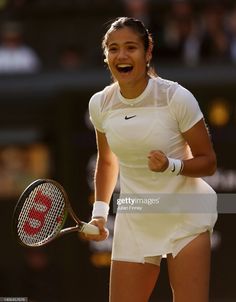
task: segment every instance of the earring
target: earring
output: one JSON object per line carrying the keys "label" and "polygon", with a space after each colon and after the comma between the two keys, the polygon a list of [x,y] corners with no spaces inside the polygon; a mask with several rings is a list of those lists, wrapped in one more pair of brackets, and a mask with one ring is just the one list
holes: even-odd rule
{"label": "earring", "polygon": [[104,62],[107,63],[108,63],[107,59],[105,57]]}

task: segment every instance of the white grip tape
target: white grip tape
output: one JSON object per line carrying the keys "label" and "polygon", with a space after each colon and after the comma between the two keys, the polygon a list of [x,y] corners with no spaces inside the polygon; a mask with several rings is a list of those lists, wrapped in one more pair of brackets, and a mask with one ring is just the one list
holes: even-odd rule
{"label": "white grip tape", "polygon": [[94,225],[88,223],[84,223],[83,227],[81,228],[81,232],[85,233],[86,234],[95,235],[99,235],[100,233],[98,227]]}
{"label": "white grip tape", "polygon": [[92,218],[103,217],[105,220],[106,221],[108,216],[109,210],[109,204],[105,202],[101,201],[95,201],[93,205]]}
{"label": "white grip tape", "polygon": [[178,175],[182,172],[183,166],[183,162],[182,160],[170,158],[168,157],[169,164],[167,170],[166,168],[166,172],[170,172],[168,173],[174,175]]}

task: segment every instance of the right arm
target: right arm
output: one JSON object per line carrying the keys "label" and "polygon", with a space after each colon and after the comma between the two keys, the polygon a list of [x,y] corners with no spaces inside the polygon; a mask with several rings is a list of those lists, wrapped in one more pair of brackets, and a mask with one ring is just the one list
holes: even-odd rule
{"label": "right arm", "polygon": [[[105,134],[96,130],[96,139],[98,152],[97,155],[97,161],[96,166],[94,183],[95,189],[95,201],[101,201],[109,204],[110,200],[116,184],[118,176],[119,170],[118,162],[116,156],[111,150],[108,144]],[[106,220],[102,217],[92,218],[91,224],[97,225],[100,231],[100,235],[86,235],[87,239],[90,239],[98,241],[106,239],[108,234],[105,228]]]}
{"label": "right arm", "polygon": [[115,155],[111,150],[108,144],[105,134],[100,132],[96,129],[96,138],[98,153],[97,157],[97,161],[95,173],[95,200],[103,201],[109,203],[117,181],[119,170],[118,163],[117,159]]}

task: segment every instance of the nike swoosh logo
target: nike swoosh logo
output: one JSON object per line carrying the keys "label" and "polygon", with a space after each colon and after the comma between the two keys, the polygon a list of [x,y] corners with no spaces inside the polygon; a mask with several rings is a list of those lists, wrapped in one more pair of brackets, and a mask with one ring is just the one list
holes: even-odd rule
{"label": "nike swoosh logo", "polygon": [[175,172],[175,164],[173,162],[173,169],[172,167],[171,172]]}
{"label": "nike swoosh logo", "polygon": [[133,116],[125,116],[125,120],[128,120],[132,118],[136,117],[136,115],[131,115]]}

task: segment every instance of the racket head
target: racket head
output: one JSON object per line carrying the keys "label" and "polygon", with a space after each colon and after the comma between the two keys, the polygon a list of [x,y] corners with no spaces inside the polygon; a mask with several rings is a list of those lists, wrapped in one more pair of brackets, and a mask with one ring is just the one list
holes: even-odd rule
{"label": "racket head", "polygon": [[31,183],[22,193],[15,207],[13,217],[13,231],[19,243],[24,246],[33,247],[38,247],[47,244],[58,236],[65,223],[68,213],[68,207],[69,201],[66,192],[60,184],[54,180],[48,179],[38,179]]}

